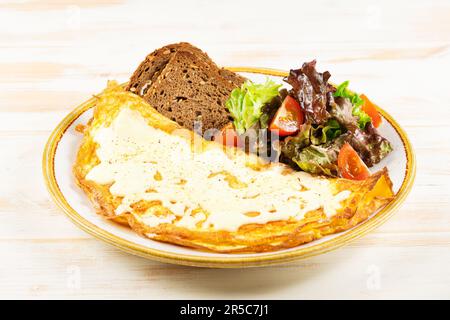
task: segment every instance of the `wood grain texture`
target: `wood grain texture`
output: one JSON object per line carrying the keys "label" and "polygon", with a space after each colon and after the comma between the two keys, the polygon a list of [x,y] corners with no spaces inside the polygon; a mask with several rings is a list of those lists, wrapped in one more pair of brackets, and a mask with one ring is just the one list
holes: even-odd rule
{"label": "wood grain texture", "polygon": [[[143,1],[98,1],[1,1],[0,6],[0,146],[0,218],[0,298],[287,298],[450,298],[450,124],[450,97],[447,74],[450,70],[450,1],[444,1],[323,1],[228,1],[224,2],[167,0],[149,4]],[[342,249],[322,256],[281,266],[243,270],[211,270],[165,265],[128,255],[96,240],[76,228],[52,203],[45,189],[41,172],[41,158],[44,145],[51,131],[67,112],[105,86],[107,79],[126,81],[140,61],[153,49],[176,41],[189,41],[207,51],[218,64],[272,67],[282,69],[298,66],[305,60],[317,58],[320,70],[330,70],[336,83],[350,78],[353,90],[365,93],[395,117],[408,133],[416,151],[418,166],[416,182],[411,194],[396,215],[378,230]]]}

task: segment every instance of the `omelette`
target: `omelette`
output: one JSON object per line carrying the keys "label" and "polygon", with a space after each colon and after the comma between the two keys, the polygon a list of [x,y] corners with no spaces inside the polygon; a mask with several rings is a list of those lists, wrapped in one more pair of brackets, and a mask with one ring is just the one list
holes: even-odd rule
{"label": "omelette", "polygon": [[115,82],[109,82],[107,88],[96,98],[93,117],[86,125],[73,169],[75,180],[91,201],[99,215],[130,227],[139,234],[147,238],[193,248],[223,253],[245,253],[267,252],[294,247],[354,227],[389,202],[393,196],[392,185],[386,168],[361,181],[325,177],[295,170],[282,163],[268,163],[255,155],[246,153],[238,148],[227,147],[213,141],[208,141],[159,113],[140,97],[124,89]]}

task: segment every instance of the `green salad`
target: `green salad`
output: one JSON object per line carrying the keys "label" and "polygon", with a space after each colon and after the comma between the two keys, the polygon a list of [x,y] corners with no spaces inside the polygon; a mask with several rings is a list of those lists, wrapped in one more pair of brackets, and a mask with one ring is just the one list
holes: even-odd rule
{"label": "green salad", "polygon": [[[367,178],[370,174],[369,168],[378,163],[392,151],[392,145],[387,139],[381,136],[376,128],[380,126],[382,119],[375,106],[364,95],[360,95],[348,89],[349,80],[335,86],[327,82],[331,76],[329,72],[320,73],[316,71],[316,60],[306,63],[299,69],[292,69],[284,81],[292,87],[288,90],[280,88],[283,86],[267,79],[265,83],[259,84],[247,81],[240,87],[233,90],[226,104],[232,118],[232,125],[238,138],[245,137],[249,131],[257,130],[269,133],[272,138],[262,142],[258,140],[257,154],[259,148],[275,150],[278,159],[296,169],[316,174],[360,180]],[[248,148],[248,144],[242,143],[239,147]]]}

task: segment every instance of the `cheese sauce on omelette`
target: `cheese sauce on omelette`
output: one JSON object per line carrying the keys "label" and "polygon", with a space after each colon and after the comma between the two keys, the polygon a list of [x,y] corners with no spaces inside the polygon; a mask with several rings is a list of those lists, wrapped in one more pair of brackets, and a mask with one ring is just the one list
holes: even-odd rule
{"label": "cheese sauce on omelette", "polygon": [[334,194],[332,186],[328,180],[312,176],[304,172],[292,172],[283,175],[286,166],[282,164],[272,164],[257,170],[247,165],[249,157],[241,153],[233,157],[226,154],[220,146],[195,152],[189,139],[151,126],[139,112],[124,107],[108,127],[101,127],[92,132],[94,141],[98,144],[96,151],[100,163],[88,172],[86,179],[101,184],[111,184],[110,191],[113,196],[124,197],[114,213],[119,214],[133,211],[131,205],[140,201],[159,201],[172,212],[165,215],[144,215],[144,223],[153,227],[163,223],[172,223],[181,227],[232,231],[236,231],[240,226],[251,223],[262,224],[273,221],[293,219],[301,220],[307,212],[322,208],[327,216],[332,216],[341,206],[340,202],[350,196],[350,190]]}

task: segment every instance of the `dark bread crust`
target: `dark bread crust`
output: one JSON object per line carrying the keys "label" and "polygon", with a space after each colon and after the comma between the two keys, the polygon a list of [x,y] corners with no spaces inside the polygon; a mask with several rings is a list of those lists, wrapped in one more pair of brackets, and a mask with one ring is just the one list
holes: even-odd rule
{"label": "dark bread crust", "polygon": [[202,121],[201,132],[213,128],[220,129],[230,121],[228,111],[225,106],[225,102],[233,89],[241,85],[246,79],[235,73],[217,66],[206,53],[188,43],[178,43],[169,45],[156,50],[145,58],[131,78],[127,90],[142,96],[151,106],[167,117],[185,127],[192,130],[196,121]]}
{"label": "dark bread crust", "polygon": [[147,55],[144,61],[142,61],[132,76],[126,89],[137,94],[142,95],[142,88],[151,84],[158,76],[165,67],[175,52],[182,50],[186,50],[202,54],[201,50],[185,42],[179,42],[181,43],[171,44],[158,49]]}

